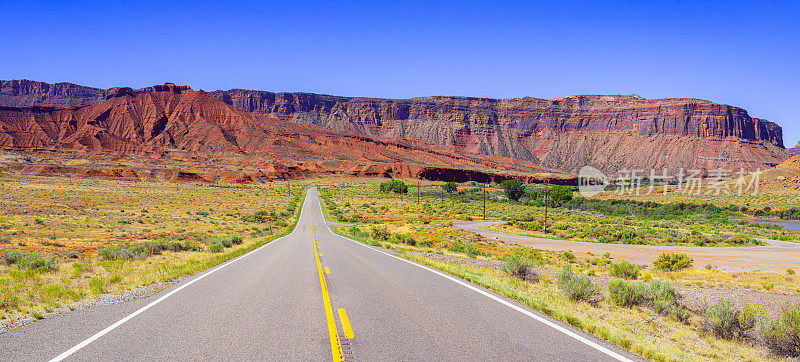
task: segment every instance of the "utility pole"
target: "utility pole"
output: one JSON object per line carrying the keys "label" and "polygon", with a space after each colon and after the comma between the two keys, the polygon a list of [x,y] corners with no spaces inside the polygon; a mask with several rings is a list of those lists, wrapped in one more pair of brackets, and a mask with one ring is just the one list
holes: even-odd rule
{"label": "utility pole", "polygon": [[483,219],[485,222],[486,218],[486,185],[487,184],[483,183]]}
{"label": "utility pole", "polygon": [[441,191],[441,207],[444,208],[444,189],[442,186]]}
{"label": "utility pole", "polygon": [[545,179],[546,186],[545,187],[545,191],[544,202],[545,206],[544,221],[544,232],[546,235],[547,231],[547,216],[549,197],[549,179]]}
{"label": "utility pole", "polygon": [[420,182],[418,179],[417,187],[418,191],[417,196],[417,204],[421,203],[420,202]]}
{"label": "utility pole", "polygon": [[291,190],[290,186],[289,179],[286,180],[287,188],[287,194],[290,198],[291,196]]}

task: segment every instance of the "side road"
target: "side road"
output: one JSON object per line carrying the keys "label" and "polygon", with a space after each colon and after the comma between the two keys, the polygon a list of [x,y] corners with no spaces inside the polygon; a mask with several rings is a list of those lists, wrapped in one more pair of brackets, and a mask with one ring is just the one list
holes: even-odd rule
{"label": "side road", "polygon": [[555,251],[569,251],[581,253],[591,252],[595,254],[602,254],[608,251],[613,257],[623,259],[639,264],[651,264],[661,254],[665,252],[674,252],[686,254],[693,258],[695,266],[711,265],[721,269],[737,271],[746,271],[759,270],[783,273],[788,268],[800,268],[800,243],[771,240],[764,240],[768,244],[764,246],[738,247],[700,247],[611,244],[573,241],[525,236],[491,230],[486,230],[481,227],[500,223],[494,222],[455,222],[454,227],[473,232],[488,238],[544,250]]}

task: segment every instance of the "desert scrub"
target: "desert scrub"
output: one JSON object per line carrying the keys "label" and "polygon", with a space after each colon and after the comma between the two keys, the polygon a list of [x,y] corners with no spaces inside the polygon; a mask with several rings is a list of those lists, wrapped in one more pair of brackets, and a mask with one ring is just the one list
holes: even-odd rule
{"label": "desert scrub", "polygon": [[161,254],[164,251],[196,251],[203,248],[192,241],[188,240],[183,242],[171,241],[161,239],[153,241],[125,246],[115,246],[103,248],[98,252],[98,256],[103,260],[110,260],[112,261],[121,260],[144,259],[150,256]]}
{"label": "desert scrub", "polygon": [[42,256],[37,252],[29,252],[17,250],[9,250],[3,254],[3,264],[16,267],[17,269],[24,270],[31,270],[43,268],[49,271],[57,271],[60,267],[60,262],[56,256]]}
{"label": "desert scrub", "polygon": [[653,263],[657,269],[665,271],[676,271],[684,269],[692,265],[693,259],[686,254],[674,253],[662,253]]}
{"label": "desert scrub", "polygon": [[639,268],[635,265],[627,261],[621,261],[616,263],[611,264],[611,268],[610,273],[614,276],[626,279],[630,279],[634,280],[638,278],[640,274]]}
{"label": "desert scrub", "polygon": [[796,302],[787,305],[782,308],[781,316],[776,320],[770,323],[764,323],[761,327],[761,333],[765,345],[776,354],[795,358],[800,357],[800,303]]}
{"label": "desert scrub", "polygon": [[485,256],[486,254],[470,243],[466,242],[457,241],[453,241],[447,249],[449,251],[458,253],[462,253],[466,254],[469,258],[474,258],[477,256]]}
{"label": "desert scrub", "polygon": [[504,258],[503,270],[513,277],[530,282],[538,282],[540,279],[539,275],[536,273],[534,264],[530,259],[513,255]]}
{"label": "desert scrub", "polygon": [[634,283],[627,282],[623,280],[616,280],[609,283],[608,289],[610,298],[613,303],[622,307],[645,306],[650,308],[662,315],[671,315],[681,322],[687,323],[691,315],[685,307],[680,304],[681,295],[673,285],[657,281]]}
{"label": "desert scrub", "polygon": [[224,250],[224,246],[221,242],[217,242],[219,243],[210,244],[206,246],[207,251],[211,253],[220,253]]}
{"label": "desert scrub", "polygon": [[560,320],[574,325],[581,329],[629,350],[648,359],[659,360],[681,359],[688,360],[763,360],[769,358],[766,349],[712,337],[708,338],[699,332],[697,328],[679,322],[673,319],[636,308],[622,308],[610,303],[591,304],[573,301],[551,283],[524,283],[501,270],[478,268],[460,264],[437,261],[417,255],[400,254],[400,256],[454,275],[489,289]]}
{"label": "desert scrub", "polygon": [[584,301],[592,303],[596,303],[602,300],[602,295],[598,286],[592,282],[590,277],[583,275],[574,273],[570,265],[564,265],[558,275],[558,285],[570,299],[577,301]]}

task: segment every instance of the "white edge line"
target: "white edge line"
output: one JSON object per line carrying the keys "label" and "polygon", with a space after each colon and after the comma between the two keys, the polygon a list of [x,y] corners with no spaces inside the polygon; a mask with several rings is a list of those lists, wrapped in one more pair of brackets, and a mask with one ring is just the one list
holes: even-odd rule
{"label": "white edge line", "polygon": [[[571,331],[510,302],[483,290],[477,287],[446,273],[412,261],[392,255],[383,251],[376,249],[357,241],[342,236],[332,232],[325,219],[323,217],[325,227],[333,234],[363,247],[429,271],[463,286],[498,302],[563,333],[615,359],[619,361],[633,362],[632,360],[615,352]],[[322,208],[321,204],[316,196],[315,190],[315,197]]]}
{"label": "white edge line", "polygon": [[270,245],[293,234],[296,228],[291,231],[291,233],[271,241],[231,260],[227,261],[220,265],[208,271],[204,274],[196,278],[160,297],[154,301],[123,318],[99,332],[88,338],[66,351],[50,360],[50,362],[56,362],[61,361],[108,333],[140,314],[171,296],[183,289],[204,278],[244,258],[253,254],[257,251]]}

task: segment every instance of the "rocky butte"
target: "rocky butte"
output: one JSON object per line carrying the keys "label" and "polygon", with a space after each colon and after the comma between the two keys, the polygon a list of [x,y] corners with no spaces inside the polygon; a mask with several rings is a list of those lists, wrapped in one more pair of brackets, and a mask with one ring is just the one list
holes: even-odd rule
{"label": "rocky butte", "polygon": [[[349,134],[386,139],[418,139],[481,154],[514,158],[569,172],[575,172],[586,164],[611,172],[621,169],[695,168],[708,170],[718,168],[754,170],[773,167],[790,156],[784,147],[781,127],[774,123],[750,116],[744,109],[692,98],[647,99],[634,95],[582,95],[549,100],[533,98],[496,99],[459,97],[422,97],[407,99],[385,99],[335,96],[306,93],[276,93],[252,90],[235,89],[209,93],[236,108],[252,113],[329,129]],[[91,104],[111,91],[71,85],[79,95],[74,98],[49,90],[45,85],[33,86],[31,81],[0,82],[0,104],[17,105]]]}

